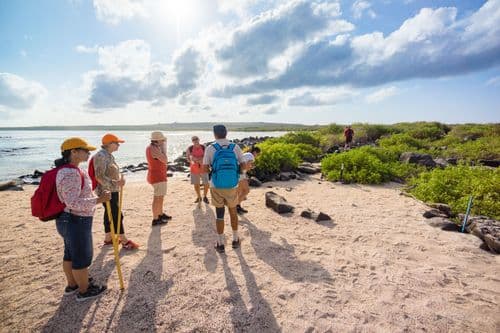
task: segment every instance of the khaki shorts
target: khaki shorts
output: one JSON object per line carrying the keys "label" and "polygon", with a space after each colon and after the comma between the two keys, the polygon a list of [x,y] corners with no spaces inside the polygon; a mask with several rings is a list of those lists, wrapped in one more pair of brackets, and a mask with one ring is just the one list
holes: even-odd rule
{"label": "khaki shorts", "polygon": [[238,193],[237,188],[229,189],[217,189],[212,187],[210,188],[211,196],[211,202],[213,206],[218,207],[224,207],[225,204],[228,208],[232,208],[236,206],[239,202],[238,201]]}
{"label": "khaki shorts", "polygon": [[208,184],[209,182],[209,178],[207,173],[199,174],[194,174],[192,172],[190,177],[191,179],[191,184],[196,185],[196,184],[200,184],[200,179],[202,184]]}
{"label": "khaki shorts", "polygon": [[165,181],[166,182],[161,182],[152,184],[154,191],[154,196],[165,196],[167,192],[167,182]]}

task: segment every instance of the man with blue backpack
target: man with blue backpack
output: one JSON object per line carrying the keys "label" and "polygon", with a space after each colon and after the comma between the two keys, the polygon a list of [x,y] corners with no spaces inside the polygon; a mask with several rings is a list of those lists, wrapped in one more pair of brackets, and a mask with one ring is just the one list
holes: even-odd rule
{"label": "man with blue backpack", "polygon": [[215,142],[206,148],[203,163],[203,168],[211,174],[211,185],[210,189],[212,205],[216,207],[216,225],[218,237],[215,248],[218,253],[225,253],[224,236],[224,222],[225,206],[228,206],[233,234],[232,247],[235,249],[240,247],[240,239],[238,235],[238,217],[236,207],[239,202],[237,188],[239,180],[240,168],[246,169],[246,164],[243,158],[243,154],[239,146],[226,139],[227,133],[227,128],[223,125],[215,125],[213,128]]}

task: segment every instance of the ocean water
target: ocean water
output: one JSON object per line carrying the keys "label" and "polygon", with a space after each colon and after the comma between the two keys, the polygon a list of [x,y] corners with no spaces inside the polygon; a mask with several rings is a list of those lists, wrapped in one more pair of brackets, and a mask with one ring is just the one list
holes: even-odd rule
{"label": "ocean water", "polygon": [[[31,174],[36,169],[43,171],[51,168],[54,160],[60,157],[60,146],[64,139],[74,136],[82,137],[91,144],[99,148],[101,143],[102,131],[0,131],[0,181],[10,180],[26,174]],[[114,155],[119,165],[123,166],[145,162],[145,149],[149,142],[150,131],[117,131],[113,133],[126,140]],[[163,132],[167,137],[167,153],[170,162],[181,155],[191,143],[191,136],[196,135],[200,138],[201,142],[213,141],[213,133],[209,131],[178,131],[169,133]],[[287,132],[228,132],[228,139],[240,139],[252,136],[281,136]],[[82,164],[82,168],[87,168],[86,164]]]}

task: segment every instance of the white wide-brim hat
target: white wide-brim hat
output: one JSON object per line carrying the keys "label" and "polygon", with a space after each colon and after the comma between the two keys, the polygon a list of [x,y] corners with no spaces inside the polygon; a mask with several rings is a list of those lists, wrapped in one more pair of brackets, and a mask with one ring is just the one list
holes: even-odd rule
{"label": "white wide-brim hat", "polygon": [[151,135],[150,139],[154,141],[160,141],[168,139],[163,135],[164,134],[160,131],[155,131],[151,133]]}

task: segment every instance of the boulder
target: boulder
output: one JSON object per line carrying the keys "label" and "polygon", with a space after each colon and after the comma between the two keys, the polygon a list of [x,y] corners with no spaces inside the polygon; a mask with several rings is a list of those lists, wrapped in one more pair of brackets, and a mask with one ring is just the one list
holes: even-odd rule
{"label": "boulder", "polygon": [[[495,220],[484,216],[470,216],[467,222],[466,229],[468,232],[473,234],[484,241],[489,249],[493,252],[500,253],[500,221]],[[461,220],[463,220],[463,214],[460,214]]]}
{"label": "boulder", "polygon": [[13,181],[1,182],[0,183],[0,191],[7,190],[8,190],[12,187],[14,187],[16,186],[16,182],[12,180]]}
{"label": "boulder", "polygon": [[453,223],[447,219],[443,217],[432,217],[427,220],[427,222],[430,226],[438,228],[446,228],[449,223]]}
{"label": "boulder", "polygon": [[483,165],[486,166],[497,168],[500,166],[500,160],[479,160],[478,162]]}
{"label": "boulder", "polygon": [[316,167],[310,163],[301,163],[297,168],[298,171],[307,174],[315,174],[321,172],[321,169],[317,167]]}
{"label": "boulder", "polygon": [[439,158],[441,157],[434,159],[434,161],[436,165],[437,166],[441,168],[446,168],[449,164],[447,160],[443,158]]}
{"label": "boulder", "polygon": [[302,211],[300,215],[302,217],[309,219],[313,219],[314,212],[309,209],[305,209],[307,210]]}
{"label": "boulder", "polygon": [[447,217],[447,216],[437,209],[433,209],[427,211],[423,213],[423,216],[426,218],[443,217]]}
{"label": "boulder", "polygon": [[280,214],[289,213],[289,212],[293,212],[294,208],[292,205],[288,204],[285,198],[280,196],[274,192],[270,191],[266,192],[265,196],[266,200],[266,206],[273,209],[275,211]]}
{"label": "boulder", "polygon": [[185,155],[179,157],[174,160],[174,163],[179,165],[186,166],[186,167],[190,165],[190,164]]}
{"label": "boulder", "polygon": [[323,221],[327,221],[331,220],[331,217],[328,215],[322,212],[320,212],[316,218],[315,221],[318,222]]}
{"label": "boulder", "polygon": [[422,154],[410,152],[406,152],[400,155],[400,162],[405,163],[409,163],[421,165],[431,168],[435,167],[436,165],[431,155],[427,154]]}
{"label": "boulder", "polygon": [[456,159],[458,158],[447,158],[446,160],[449,164],[453,165],[457,165],[458,160]]}
{"label": "boulder", "polygon": [[249,186],[254,187],[260,187],[262,184],[262,182],[258,179],[255,177],[251,177],[248,179],[249,185]]}
{"label": "boulder", "polygon": [[430,203],[429,206],[439,211],[447,217],[453,217],[453,214],[450,206],[446,204],[440,203]]}
{"label": "boulder", "polygon": [[301,217],[308,218],[306,219],[311,219],[317,222],[324,221],[330,221],[331,219],[332,218],[328,215],[322,212],[319,213],[319,214],[309,209],[307,209],[301,212]]}
{"label": "boulder", "polygon": [[489,234],[488,234],[484,236],[484,240],[486,244],[490,250],[491,251],[495,253],[500,254],[500,239],[493,236]]}

